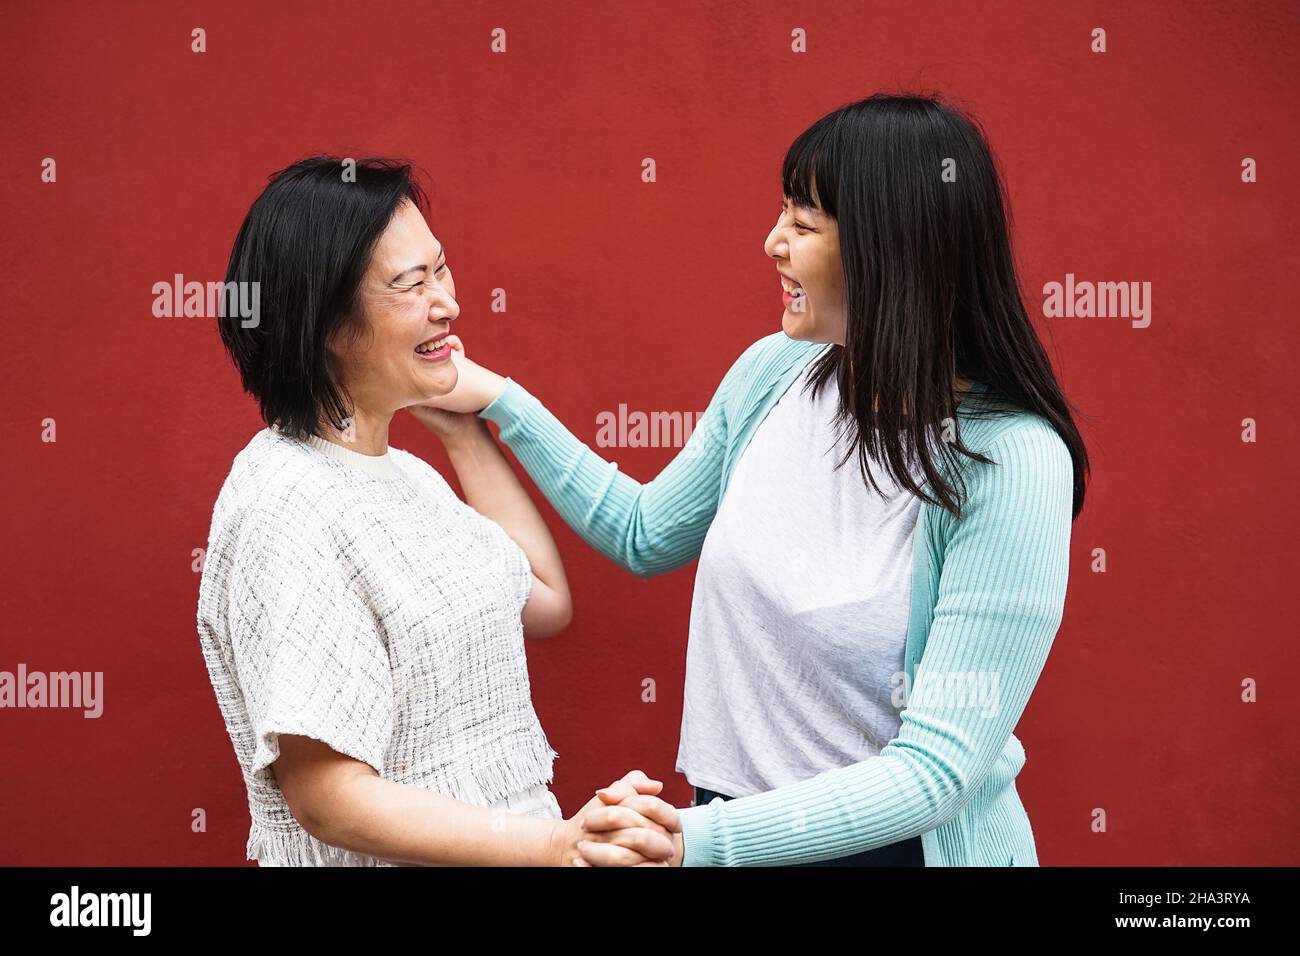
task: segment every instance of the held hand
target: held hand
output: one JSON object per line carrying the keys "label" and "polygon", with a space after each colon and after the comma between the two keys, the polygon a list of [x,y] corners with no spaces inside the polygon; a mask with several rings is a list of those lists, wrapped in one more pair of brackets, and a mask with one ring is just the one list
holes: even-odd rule
{"label": "held hand", "polygon": [[[581,846],[582,860],[575,865],[601,866],[628,865],[681,865],[684,852],[680,820],[676,808],[656,796],[662,789],[662,783],[653,788],[640,786],[633,789],[626,784],[631,775],[596,794],[603,805],[584,815],[583,825],[589,836]],[[673,853],[667,859],[640,861],[634,858],[642,840],[646,839],[642,820],[650,821],[654,831],[659,832],[671,840]]]}
{"label": "held hand", "polygon": [[[577,814],[559,824],[556,833],[556,859],[560,866],[587,866],[592,865],[582,858],[585,843],[598,844],[607,849],[610,855],[600,858],[600,865],[666,865],[673,852],[673,845],[668,828],[629,807],[609,808],[599,796],[593,798]],[[613,799],[622,800],[645,794],[650,799],[663,788],[662,782],[648,779],[639,769],[631,772],[605,789]],[[612,829],[604,828],[593,831],[584,828],[588,816],[593,813],[603,813],[611,809],[619,810],[618,827]]]}

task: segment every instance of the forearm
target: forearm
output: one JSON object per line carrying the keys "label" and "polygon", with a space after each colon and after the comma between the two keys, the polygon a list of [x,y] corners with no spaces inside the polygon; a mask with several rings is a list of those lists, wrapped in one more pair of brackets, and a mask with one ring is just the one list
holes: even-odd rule
{"label": "forearm", "polygon": [[469,805],[433,791],[398,783],[370,774],[354,774],[322,790],[314,802],[321,809],[311,815],[315,821],[309,829],[324,843],[401,864],[459,866],[554,866],[559,860],[557,822]]}
{"label": "forearm", "polygon": [[552,589],[567,595],[568,587],[560,555],[547,526],[483,421],[476,418],[473,426],[455,439],[445,443],[450,460],[459,480],[467,503],[477,511],[500,525],[525,553],[536,577]]}
{"label": "forearm", "polygon": [[920,834],[938,826],[959,796],[949,780],[933,779],[908,765],[906,757],[878,756],[760,794],[678,810],[683,829],[684,866],[783,866],[838,858],[885,846]]}
{"label": "forearm", "polygon": [[[893,844],[943,826],[978,793],[1004,750],[1042,669],[1056,629],[1053,595],[1041,603],[1031,600],[1032,586],[1019,590],[1015,581],[1005,594],[1017,610],[994,616],[1000,627],[971,628],[971,614],[955,603],[932,623],[926,648],[903,710],[898,734],[876,755],[764,793],[679,811],[685,847],[684,865],[723,866],[786,865],[837,858]],[[993,679],[997,692],[996,707],[969,693],[969,674]],[[1000,605],[996,597],[985,597],[990,608]]]}
{"label": "forearm", "polygon": [[512,381],[510,387],[479,415],[499,424],[501,441],[509,446],[528,474],[570,527],[594,548],[624,568],[642,576],[668,572],[696,558],[716,509],[725,435],[721,414],[716,408],[702,420],[688,443],[654,480],[643,484],[620,471],[618,465],[603,458],[577,437],[532,395]]}

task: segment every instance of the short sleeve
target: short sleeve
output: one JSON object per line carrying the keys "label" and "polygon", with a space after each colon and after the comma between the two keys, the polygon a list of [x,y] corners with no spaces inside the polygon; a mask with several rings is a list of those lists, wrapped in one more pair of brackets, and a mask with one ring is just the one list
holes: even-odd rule
{"label": "short sleeve", "polygon": [[296,734],[319,740],[339,753],[364,762],[382,774],[394,720],[394,691],[388,654],[369,607],[351,587],[326,530],[304,515],[290,516],[262,511],[246,515],[230,580],[230,640],[235,669],[255,741],[250,771],[257,774],[279,757],[278,734]]}

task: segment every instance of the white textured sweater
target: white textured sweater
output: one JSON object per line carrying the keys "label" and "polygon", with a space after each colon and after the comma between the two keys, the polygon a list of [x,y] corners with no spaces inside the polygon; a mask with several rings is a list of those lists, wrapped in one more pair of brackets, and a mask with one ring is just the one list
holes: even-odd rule
{"label": "white textured sweater", "polygon": [[555,755],[532,707],[520,614],[532,584],[527,557],[503,529],[462,502],[437,471],[416,456],[392,447],[384,456],[366,456],[320,439],[298,441],[272,428],[261,430],[237,456],[215,504],[199,595],[198,632],[210,679],[246,785],[251,819],[247,858],[274,865],[390,865],[386,861],[323,844],[303,830],[287,806],[270,765],[279,757],[278,733],[308,736],[373,767],[385,779],[424,788],[479,806],[518,806],[523,793],[540,815],[559,815],[553,799],[540,807],[537,788],[551,781]]}

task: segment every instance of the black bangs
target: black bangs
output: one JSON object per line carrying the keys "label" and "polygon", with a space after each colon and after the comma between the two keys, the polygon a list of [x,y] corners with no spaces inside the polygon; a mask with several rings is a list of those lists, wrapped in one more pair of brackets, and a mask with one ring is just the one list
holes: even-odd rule
{"label": "black bangs", "polygon": [[[835,136],[835,113],[823,118],[804,131],[790,146],[783,161],[781,177],[783,196],[800,205],[820,209],[833,218],[838,218],[836,198],[840,179],[837,168],[837,160],[842,151],[838,149]],[[814,185],[818,194],[814,198]]]}
{"label": "black bangs", "polygon": [[837,421],[847,424],[844,464],[855,457],[867,485],[876,488],[873,469],[887,474],[897,485],[960,518],[966,465],[991,466],[992,459],[962,443],[956,405],[961,380],[982,383],[996,400],[982,403],[998,415],[1008,406],[1036,414],[1051,424],[1070,450],[1075,476],[1073,516],[1082,508],[1088,467],[1087,451],[1023,299],[1011,243],[1006,192],[995,157],[977,122],[942,95],[881,92],[823,115],[792,142],[782,162],[782,193],[788,201],[817,209],[833,220],[843,283],[842,304],[843,330],[811,367],[806,386],[813,396],[833,385],[837,396]]}

